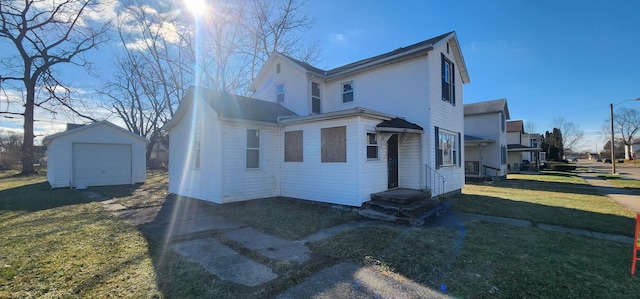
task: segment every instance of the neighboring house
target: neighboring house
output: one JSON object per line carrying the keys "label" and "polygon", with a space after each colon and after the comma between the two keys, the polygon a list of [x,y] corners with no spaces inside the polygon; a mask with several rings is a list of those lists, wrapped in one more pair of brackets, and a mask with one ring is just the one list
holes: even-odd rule
{"label": "neighboring house", "polygon": [[[529,134],[524,131],[524,124],[522,120],[507,121],[507,141],[508,159],[507,157],[508,169],[511,172],[517,172],[524,170],[539,171],[539,154],[542,149],[540,147],[540,134]],[[535,157],[531,161],[529,157]],[[525,164],[522,163],[529,163],[528,166]]]}
{"label": "neighboring house", "polygon": [[465,174],[467,178],[478,178],[505,179],[507,172],[507,139],[506,122],[510,117],[506,98],[496,100],[474,103],[464,105],[465,147]]}
{"label": "neighboring house", "polygon": [[459,191],[464,186],[463,149],[461,143],[464,130],[462,87],[469,79],[456,34],[452,32],[419,43],[333,69],[323,70],[278,53],[272,54],[252,85],[252,99],[200,88],[190,88],[174,117],[164,128],[170,133],[169,191],[181,195],[222,203],[274,196],[284,196],[354,206],[370,200],[370,194],[395,188],[430,189],[433,195]]}
{"label": "neighboring house", "polygon": [[47,148],[46,152],[47,158],[47,179],[52,188],[69,187],[84,188],[88,186],[95,186],[129,184],[141,183],[146,181],[146,169],[145,150],[148,140],[119,127],[107,121],[101,121],[89,125],[81,126],[76,126],[69,130],[45,137],[42,142]]}

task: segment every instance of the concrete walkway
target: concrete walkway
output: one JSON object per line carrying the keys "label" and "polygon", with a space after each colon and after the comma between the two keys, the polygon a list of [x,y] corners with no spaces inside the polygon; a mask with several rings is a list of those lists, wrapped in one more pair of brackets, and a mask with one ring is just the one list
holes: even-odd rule
{"label": "concrete walkway", "polygon": [[[625,207],[640,214],[640,194],[634,190],[615,186],[608,180],[598,177],[598,173],[578,173],[585,181],[596,188],[599,192]],[[623,177],[624,177],[624,174],[619,174]]]}
{"label": "concrete walkway", "polygon": [[[263,233],[254,229],[215,215],[210,211],[216,206],[207,202],[191,199],[167,199],[163,206],[134,209],[129,209],[91,192],[90,197],[102,201],[106,209],[137,226],[146,234],[161,239],[171,250],[201,265],[209,272],[224,280],[250,287],[265,285],[279,278],[275,267],[282,264],[301,265],[312,259],[313,254],[306,244],[334,236],[354,228],[378,226],[397,226],[389,223],[370,220],[355,221],[321,230],[300,240],[287,240]],[[281,293],[278,298],[323,297],[378,298],[446,298],[445,294],[425,287],[401,276],[370,266],[363,266],[350,262],[343,262],[317,271],[302,282]],[[458,228],[463,232],[466,224],[478,221],[484,221],[522,227],[536,227],[540,229],[632,244],[633,238],[545,224],[536,224],[527,220],[463,213],[451,211],[427,225]],[[640,211],[640,196],[618,187],[592,173],[580,173],[582,177],[601,192],[619,203],[636,211]],[[464,233],[460,242],[464,243]]]}

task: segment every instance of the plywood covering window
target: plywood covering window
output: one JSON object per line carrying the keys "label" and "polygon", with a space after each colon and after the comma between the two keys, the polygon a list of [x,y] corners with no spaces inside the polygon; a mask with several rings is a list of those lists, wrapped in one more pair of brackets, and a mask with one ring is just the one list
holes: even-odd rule
{"label": "plywood covering window", "polygon": [[285,162],[303,162],[303,133],[302,129],[297,131],[293,131],[285,132]]}
{"label": "plywood covering window", "polygon": [[322,128],[321,131],[321,162],[346,162],[346,126],[340,126],[342,127]]}
{"label": "plywood covering window", "polygon": [[255,169],[259,168],[260,164],[260,130],[247,129],[246,150],[246,169]]}

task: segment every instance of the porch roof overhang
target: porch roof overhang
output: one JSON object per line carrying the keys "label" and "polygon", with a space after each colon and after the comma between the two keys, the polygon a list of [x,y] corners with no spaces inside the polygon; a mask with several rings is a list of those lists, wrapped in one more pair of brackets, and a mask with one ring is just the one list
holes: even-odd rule
{"label": "porch roof overhang", "polygon": [[366,116],[372,118],[376,118],[382,120],[389,120],[395,118],[395,116],[364,108],[358,107],[350,109],[318,114],[303,116],[284,116],[278,117],[278,123],[285,124],[300,123],[316,121],[328,120],[348,117],[361,116]]}
{"label": "porch roof overhang", "polygon": [[400,118],[393,118],[395,119],[386,120],[382,122],[376,126],[376,131],[380,132],[395,133],[414,133],[421,134],[425,132],[422,127],[414,123],[412,123]]}
{"label": "porch roof overhang", "polygon": [[508,144],[507,147],[508,152],[539,152],[543,150],[540,148],[536,148],[523,145],[519,144]]}
{"label": "porch roof overhang", "polygon": [[496,141],[495,140],[479,137],[468,135],[464,135],[464,142],[465,146],[482,146],[486,145],[490,143],[495,143]]}

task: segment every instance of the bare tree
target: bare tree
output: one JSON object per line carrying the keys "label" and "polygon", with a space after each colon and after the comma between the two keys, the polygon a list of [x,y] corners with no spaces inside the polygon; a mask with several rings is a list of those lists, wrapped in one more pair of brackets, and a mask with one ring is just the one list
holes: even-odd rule
{"label": "bare tree", "polygon": [[199,86],[241,94],[247,94],[249,86],[257,73],[256,68],[261,67],[271,53],[276,50],[303,60],[315,59],[318,52],[315,44],[309,47],[300,44],[300,32],[311,24],[307,16],[302,13],[304,1],[296,0],[281,0],[274,2],[267,0],[217,1],[215,7],[204,8],[199,15],[182,14],[176,15],[174,6],[141,0],[122,1],[118,24],[118,34],[121,44],[118,50],[117,73],[113,82],[108,83],[103,92],[110,99],[108,107],[124,121],[130,131],[151,139],[147,154],[147,159],[155,142],[162,142],[168,149],[168,143],[159,130],[173,115],[188,86],[192,84]]}
{"label": "bare tree", "polygon": [[312,26],[313,20],[305,13],[303,9],[306,4],[306,0],[279,0],[275,1],[261,0],[249,0],[251,9],[249,22],[251,37],[251,43],[248,51],[252,57],[250,74],[253,79],[271,54],[276,51],[284,54],[304,62],[312,63],[317,61],[320,53],[317,42],[307,45],[301,43],[303,31]]}
{"label": "bare tree", "polygon": [[[100,1],[74,0],[59,1],[37,0],[3,0],[0,4],[0,39],[7,41],[15,51],[12,57],[5,56],[6,60],[2,60],[5,74],[0,76],[0,82],[10,81],[19,83],[25,89],[24,110],[24,129],[22,159],[22,174],[34,173],[33,159],[34,123],[34,109],[38,107],[45,108],[55,102],[69,108],[74,108],[67,89],[63,90],[63,95],[59,93],[61,85],[53,67],[62,64],[72,64],[84,67],[89,65],[82,55],[107,40],[105,33],[109,27],[108,21],[99,24],[83,16],[93,10],[98,10]],[[40,86],[42,92],[48,94],[41,101],[37,102],[36,93]]]}
{"label": "bare tree", "polygon": [[179,102],[183,97],[186,90],[194,75],[192,53],[184,37],[194,36],[189,29],[182,26],[169,16],[137,1],[124,2],[118,17],[117,30],[120,43],[117,52],[115,81],[108,82],[102,92],[109,100],[106,104],[125,124],[128,130],[151,140],[147,150],[147,160],[156,143],[161,142],[168,148],[168,141],[160,131],[163,124],[171,119]]}
{"label": "bare tree", "polygon": [[531,121],[527,121],[525,124],[525,132],[531,134],[540,134],[537,132],[537,128],[535,123]]}
{"label": "bare tree", "polygon": [[562,117],[558,117],[552,120],[552,126],[559,129],[562,133],[563,150],[566,152],[571,152],[575,148],[579,146],[583,141],[584,134],[583,130],[579,128],[576,124],[567,121]]}
{"label": "bare tree", "polygon": [[[630,159],[631,155],[631,145],[633,144],[635,136],[637,135],[640,129],[640,114],[636,109],[623,107],[616,110],[614,114],[614,131],[616,135],[618,135],[621,141],[624,145],[625,151],[625,159]],[[609,130],[608,135],[611,133]]]}

